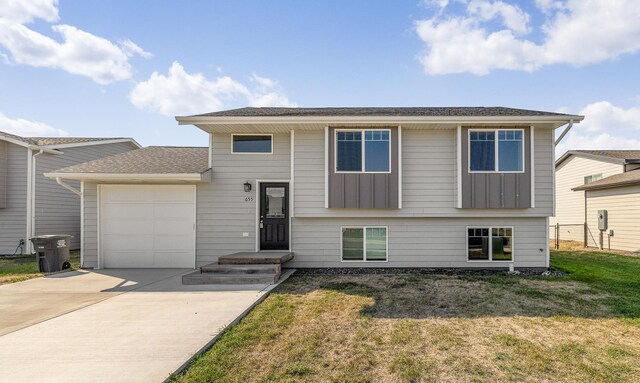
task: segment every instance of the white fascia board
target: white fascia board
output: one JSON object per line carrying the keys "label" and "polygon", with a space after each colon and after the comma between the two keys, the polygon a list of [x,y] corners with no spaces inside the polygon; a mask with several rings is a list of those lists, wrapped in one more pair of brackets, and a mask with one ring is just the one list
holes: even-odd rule
{"label": "white fascia board", "polygon": [[54,179],[58,178],[63,179],[77,180],[114,181],[134,181],[138,180],[143,181],[151,181],[166,182],[170,181],[193,182],[204,182],[206,173],[197,173],[169,174],[126,174],[94,173],[45,173],[44,176],[48,178]]}
{"label": "white fascia board", "polygon": [[127,138],[125,139],[117,139],[107,140],[91,141],[75,143],[42,146],[42,148],[55,149],[61,148],[61,149],[65,148],[69,148],[86,146],[90,146],[121,143],[129,142],[135,146],[139,149],[143,147],[132,138]]}
{"label": "white fascia board", "polygon": [[470,116],[439,116],[431,117],[411,116],[407,117],[397,116],[355,116],[351,117],[337,116],[293,117],[189,117],[176,116],[176,119],[180,125],[217,124],[291,124],[314,123],[390,123],[394,125],[416,123],[446,123],[459,124],[488,123],[515,123],[519,124],[524,123],[550,123],[555,122],[565,124],[572,119],[576,123],[583,120],[585,116],[569,115],[567,116],[491,116],[486,117]]}

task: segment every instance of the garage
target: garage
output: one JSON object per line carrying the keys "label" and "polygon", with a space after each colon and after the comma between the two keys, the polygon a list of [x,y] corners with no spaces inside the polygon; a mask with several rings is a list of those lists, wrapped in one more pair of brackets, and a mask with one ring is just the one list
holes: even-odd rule
{"label": "garage", "polygon": [[101,268],[195,268],[196,190],[195,185],[99,185],[99,248]]}

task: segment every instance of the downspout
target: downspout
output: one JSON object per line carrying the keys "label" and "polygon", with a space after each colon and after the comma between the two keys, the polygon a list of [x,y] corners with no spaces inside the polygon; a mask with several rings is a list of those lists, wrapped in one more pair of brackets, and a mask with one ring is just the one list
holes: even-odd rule
{"label": "downspout", "polygon": [[36,211],[36,182],[37,166],[36,157],[43,153],[45,149],[39,149],[38,153],[33,155],[32,166],[32,172],[31,177],[32,177],[31,200],[32,198],[31,207],[32,205],[31,212],[31,237],[35,237]]}
{"label": "downspout", "polygon": [[56,182],[61,186],[75,194],[81,197],[82,197],[82,192],[65,183],[62,179],[61,177],[56,177]]}

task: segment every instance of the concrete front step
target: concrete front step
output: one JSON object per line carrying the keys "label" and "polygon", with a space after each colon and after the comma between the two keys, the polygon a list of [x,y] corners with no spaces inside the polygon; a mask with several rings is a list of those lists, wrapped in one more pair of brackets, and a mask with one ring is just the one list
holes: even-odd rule
{"label": "concrete front step", "polygon": [[200,269],[202,273],[212,273],[219,274],[240,273],[251,274],[264,273],[273,273],[280,274],[281,270],[281,264],[222,264],[212,263],[201,267]]}
{"label": "concrete front step", "polygon": [[219,257],[217,262],[220,264],[273,264],[282,264],[292,259],[293,257],[293,252],[285,251],[261,251],[259,252],[241,252]]}
{"label": "concrete front step", "polygon": [[280,276],[280,273],[268,273],[264,272],[258,273],[201,273],[199,270],[182,276],[182,285],[189,285],[214,284],[271,284],[277,282]]}

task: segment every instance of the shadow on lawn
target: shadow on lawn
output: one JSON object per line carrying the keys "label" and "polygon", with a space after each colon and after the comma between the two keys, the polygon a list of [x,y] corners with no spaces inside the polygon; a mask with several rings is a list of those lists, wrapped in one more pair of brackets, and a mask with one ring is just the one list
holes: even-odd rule
{"label": "shadow on lawn", "polygon": [[589,318],[611,318],[622,317],[613,312],[609,303],[611,296],[592,288],[588,284],[563,278],[551,279],[546,278],[498,276],[487,277],[420,275],[364,275],[308,276],[301,275],[292,277],[287,283],[280,286],[277,292],[284,294],[325,295],[327,301],[333,301],[337,304],[353,299],[361,301],[360,315],[375,318],[398,319],[505,317],[521,316],[528,317],[543,317],[566,316]]}

